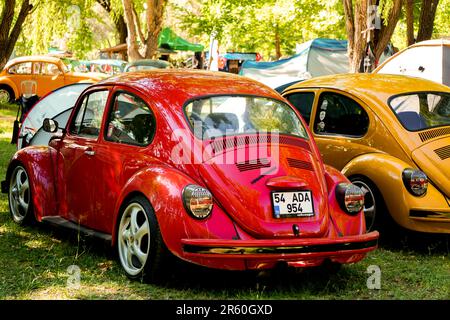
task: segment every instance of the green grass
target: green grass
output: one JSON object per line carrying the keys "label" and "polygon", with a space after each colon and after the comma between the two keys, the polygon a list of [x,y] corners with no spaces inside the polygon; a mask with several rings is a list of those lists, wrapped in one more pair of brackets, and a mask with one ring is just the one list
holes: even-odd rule
{"label": "green grass", "polygon": [[[261,275],[251,272],[228,272],[211,270],[180,263],[176,264],[173,274],[166,285],[152,285],[130,280],[122,273],[114,252],[107,244],[94,239],[79,237],[76,234],[42,225],[19,227],[10,218],[6,195],[0,195],[0,299],[450,299],[450,262],[448,254],[448,237],[419,237],[414,245],[402,243],[377,250],[360,263],[344,266],[338,274],[329,274],[320,269],[289,270]],[[15,117],[15,108],[0,108],[0,179],[4,178],[7,164],[15,149],[10,143],[12,125]],[[367,290],[366,282],[369,275],[366,271],[369,265],[378,265],[381,269],[381,290]],[[81,270],[81,288],[71,289],[67,287],[68,274],[67,269],[71,265],[77,265]]]}

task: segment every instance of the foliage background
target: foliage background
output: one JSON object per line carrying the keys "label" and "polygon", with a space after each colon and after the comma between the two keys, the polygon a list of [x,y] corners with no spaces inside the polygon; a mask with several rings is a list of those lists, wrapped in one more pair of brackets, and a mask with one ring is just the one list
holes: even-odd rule
{"label": "foliage background", "polygon": [[[294,55],[296,45],[317,37],[340,39],[346,38],[342,0],[169,0],[165,15],[165,25],[170,27],[177,33],[193,42],[202,43],[208,48],[210,35],[213,30],[217,32],[217,37],[220,41],[221,52],[230,51],[252,51],[260,52],[266,61],[275,57],[275,37],[278,32],[282,56]],[[123,13],[121,0],[109,0],[113,9],[109,14],[101,7],[98,0],[33,0],[34,12],[28,17],[16,46],[15,55],[43,54],[48,52],[48,48],[61,46],[73,52],[76,58],[97,58],[99,49],[118,44],[118,37],[115,30],[112,16]],[[433,38],[450,37],[450,0],[440,0],[435,21]],[[406,26],[404,11],[392,39],[393,45],[400,49],[406,46]],[[137,12],[142,15],[144,11],[144,0],[134,0]],[[415,18],[419,17],[421,0],[414,0]],[[381,0],[382,13],[388,9],[393,0]],[[73,10],[74,6],[78,7],[79,11]]]}

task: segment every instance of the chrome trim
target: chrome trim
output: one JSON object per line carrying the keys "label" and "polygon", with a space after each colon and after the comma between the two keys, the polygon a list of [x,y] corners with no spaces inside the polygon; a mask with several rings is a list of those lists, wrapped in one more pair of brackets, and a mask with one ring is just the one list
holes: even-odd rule
{"label": "chrome trim", "polygon": [[378,240],[378,239],[361,242],[356,242],[332,243],[309,245],[300,246],[260,247],[243,247],[241,246],[219,247],[195,245],[184,245],[184,251],[188,253],[200,254],[243,255],[268,254],[292,254],[313,253],[358,250],[377,246]]}

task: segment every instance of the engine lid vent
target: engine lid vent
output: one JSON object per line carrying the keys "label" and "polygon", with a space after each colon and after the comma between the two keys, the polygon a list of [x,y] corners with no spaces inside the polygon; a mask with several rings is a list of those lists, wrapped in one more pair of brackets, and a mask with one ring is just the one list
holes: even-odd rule
{"label": "engine lid vent", "polygon": [[420,132],[419,135],[422,142],[439,137],[439,136],[450,135],[450,128],[446,127],[448,128],[442,128],[431,130],[426,131],[424,132]]}
{"label": "engine lid vent", "polygon": [[434,150],[437,155],[438,155],[441,160],[446,160],[444,159],[450,158],[450,145],[448,145]]}
{"label": "engine lid vent", "polygon": [[265,158],[260,158],[262,159],[257,159],[255,160],[237,163],[236,164],[237,167],[240,172],[259,169],[263,168],[270,167],[270,163],[269,159]]}
{"label": "engine lid vent", "polygon": [[300,169],[313,171],[312,163],[305,161],[292,158],[287,158],[287,159],[289,166],[295,168]]}

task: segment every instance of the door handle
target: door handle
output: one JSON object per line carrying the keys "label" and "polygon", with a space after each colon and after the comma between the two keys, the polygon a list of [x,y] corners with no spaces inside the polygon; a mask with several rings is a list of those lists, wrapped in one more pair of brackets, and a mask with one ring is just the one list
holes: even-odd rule
{"label": "door handle", "polygon": [[93,156],[95,155],[95,151],[91,148],[87,148],[84,152],[84,154],[88,155],[89,156]]}

